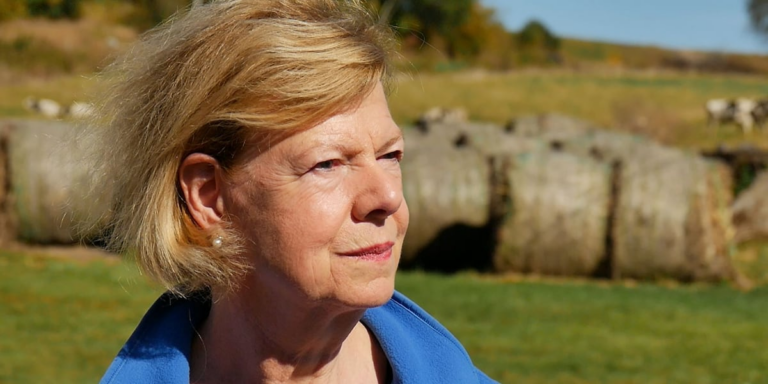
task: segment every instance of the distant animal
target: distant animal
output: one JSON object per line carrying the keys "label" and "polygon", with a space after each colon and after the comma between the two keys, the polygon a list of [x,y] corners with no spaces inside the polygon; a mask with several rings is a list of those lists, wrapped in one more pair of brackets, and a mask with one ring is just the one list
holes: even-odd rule
{"label": "distant animal", "polygon": [[751,132],[755,123],[752,112],[756,108],[757,104],[756,100],[745,98],[739,98],[735,100],[735,114],[734,119],[737,124],[741,127],[743,132],[747,134]]}
{"label": "distant animal", "polygon": [[705,104],[705,108],[707,115],[707,122],[709,126],[716,124],[720,125],[723,124],[733,122],[735,117],[736,107],[734,100],[722,99],[710,99]]}
{"label": "distant animal", "polygon": [[49,118],[58,118],[62,117],[63,109],[60,104],[53,100],[47,99],[39,99],[31,97],[27,97],[24,102],[24,106],[29,110],[42,115]]}
{"label": "distant animal", "polygon": [[441,123],[464,123],[468,121],[467,111],[463,108],[453,108],[433,107],[420,115],[416,122],[416,126],[421,132],[428,133],[430,124]]}
{"label": "distant animal", "polygon": [[75,118],[83,118],[91,116],[94,112],[94,108],[92,104],[81,102],[74,102],[68,106],[64,108],[64,115]]}
{"label": "distant animal", "polygon": [[753,111],[759,105],[755,100],[747,98],[738,98],[736,99],[714,99],[708,100],[705,104],[705,108],[707,116],[707,122],[708,126],[728,124],[733,123],[739,126],[744,133],[750,133],[756,121]]}
{"label": "distant animal", "polygon": [[768,119],[768,99],[761,99],[756,102],[755,106],[751,112],[752,118],[754,122],[757,127],[762,129]]}

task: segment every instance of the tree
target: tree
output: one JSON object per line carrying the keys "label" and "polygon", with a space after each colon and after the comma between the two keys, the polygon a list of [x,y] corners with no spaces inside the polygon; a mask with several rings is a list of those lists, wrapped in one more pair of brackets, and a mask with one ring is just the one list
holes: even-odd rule
{"label": "tree", "polygon": [[520,52],[522,62],[525,64],[546,64],[557,63],[560,59],[559,53],[560,43],[560,39],[556,36],[542,23],[536,20],[532,20],[526,24],[517,36],[517,45]]}
{"label": "tree", "polygon": [[380,14],[401,32],[416,33],[424,36],[425,40],[430,41],[439,39],[444,41],[448,56],[454,59],[458,50],[457,43],[461,38],[459,29],[468,19],[473,10],[472,8],[477,0],[371,0],[369,1],[375,9],[380,10]]}
{"label": "tree", "polygon": [[747,8],[751,24],[753,30],[762,35],[768,38],[768,0],[749,0]]}
{"label": "tree", "polygon": [[59,19],[63,18],[74,19],[79,16],[79,0],[27,0],[27,13],[31,16],[38,16]]}

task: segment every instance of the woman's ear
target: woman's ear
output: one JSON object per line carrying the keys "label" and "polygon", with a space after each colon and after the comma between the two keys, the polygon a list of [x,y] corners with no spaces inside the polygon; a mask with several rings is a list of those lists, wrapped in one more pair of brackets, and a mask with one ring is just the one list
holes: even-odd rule
{"label": "woman's ear", "polygon": [[208,155],[200,153],[192,153],[183,160],[179,168],[178,176],[181,189],[187,209],[195,223],[203,230],[207,230],[219,224],[222,220],[224,207],[222,192],[223,181],[222,177],[222,170],[217,160]]}

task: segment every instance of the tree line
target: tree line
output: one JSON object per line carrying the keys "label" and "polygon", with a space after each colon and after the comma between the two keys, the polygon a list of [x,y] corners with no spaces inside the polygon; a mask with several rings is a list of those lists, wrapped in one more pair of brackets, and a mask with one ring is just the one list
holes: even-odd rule
{"label": "tree line", "polygon": [[[497,69],[505,69],[526,64],[537,65],[556,64],[559,59],[559,39],[540,22],[532,21],[518,33],[508,32],[497,18],[493,9],[482,6],[478,0],[364,0],[379,14],[381,20],[392,25],[400,39],[403,54],[409,59],[412,65],[430,67],[438,63],[452,63],[469,66],[481,66]],[[129,6],[133,10],[122,22],[142,30],[148,29],[179,11],[211,0],[0,0],[0,20],[29,17],[44,17],[54,19],[79,19],[82,15],[82,8],[90,3],[105,6]]]}

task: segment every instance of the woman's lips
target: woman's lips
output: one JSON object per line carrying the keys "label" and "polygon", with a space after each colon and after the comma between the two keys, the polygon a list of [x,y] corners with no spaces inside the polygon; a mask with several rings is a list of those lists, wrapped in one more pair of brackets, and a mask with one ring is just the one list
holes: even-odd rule
{"label": "woman's lips", "polygon": [[388,260],[391,256],[394,242],[388,242],[379,244],[347,252],[339,253],[340,256],[353,257],[365,260],[378,261]]}

